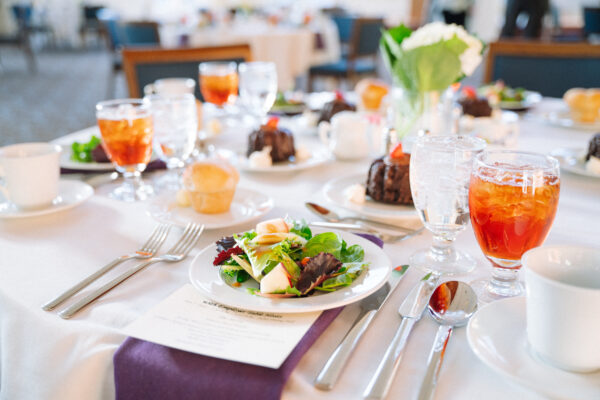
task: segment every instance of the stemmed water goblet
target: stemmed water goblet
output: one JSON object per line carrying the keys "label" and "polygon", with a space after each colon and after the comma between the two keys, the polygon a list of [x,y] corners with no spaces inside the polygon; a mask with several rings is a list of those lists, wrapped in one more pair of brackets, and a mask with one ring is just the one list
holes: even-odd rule
{"label": "stemmed water goblet", "polygon": [[277,76],[276,65],[271,62],[248,62],[239,65],[239,83],[240,101],[247,111],[257,119],[259,123],[262,123],[266,115],[273,105],[275,101],[277,93]]}
{"label": "stemmed water goblet", "polygon": [[153,118],[155,150],[166,163],[169,172],[154,182],[160,188],[176,190],[180,188],[181,173],[186,161],[194,150],[198,129],[196,100],[193,94],[180,94],[166,95],[155,94],[144,97],[150,102]]}
{"label": "stemmed water goblet", "polygon": [[458,274],[470,272],[476,265],[475,260],[466,253],[455,249],[453,243],[457,235],[466,228],[469,219],[468,191],[473,157],[485,148],[485,141],[474,137],[460,136],[428,136],[418,137],[412,147],[410,166],[410,186],[415,207],[424,225],[433,235],[433,246],[414,253],[409,260],[410,265],[425,271],[433,271],[446,274]]}
{"label": "stemmed water goblet", "polygon": [[153,125],[149,101],[141,99],[118,99],[96,103],[96,116],[101,135],[103,147],[117,171],[123,175],[124,181],[121,185],[114,189],[111,196],[119,200],[133,202],[146,199],[154,193],[153,188],[142,181],[141,174],[145,169],[152,155],[153,133]]}
{"label": "stemmed water goblet", "polygon": [[485,303],[504,298],[523,294],[523,288],[518,278],[522,255],[528,250],[541,245],[547,237],[557,210],[560,188],[560,174],[558,161],[551,157],[534,153],[511,151],[487,151],[480,154],[475,158],[469,191],[470,217],[475,235],[481,249],[492,265],[492,278],[477,281],[472,284],[481,302]]}

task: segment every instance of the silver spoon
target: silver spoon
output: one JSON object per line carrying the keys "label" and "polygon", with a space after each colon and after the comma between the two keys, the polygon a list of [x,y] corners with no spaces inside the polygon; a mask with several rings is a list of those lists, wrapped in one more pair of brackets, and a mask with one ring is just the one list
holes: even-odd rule
{"label": "silver spoon", "polygon": [[428,307],[431,316],[440,324],[429,358],[427,370],[421,386],[418,398],[420,400],[428,400],[432,398],[434,393],[447,343],[454,327],[464,326],[477,309],[477,297],[474,291],[467,283],[458,281],[448,281],[439,285],[434,291],[430,299]]}
{"label": "silver spoon", "polygon": [[370,227],[395,231],[399,231],[408,233],[412,233],[416,230],[399,226],[365,219],[358,217],[342,217],[334,211],[315,203],[309,202],[305,202],[305,206],[313,213],[329,222],[333,222],[335,223],[347,221],[363,223],[368,224]]}

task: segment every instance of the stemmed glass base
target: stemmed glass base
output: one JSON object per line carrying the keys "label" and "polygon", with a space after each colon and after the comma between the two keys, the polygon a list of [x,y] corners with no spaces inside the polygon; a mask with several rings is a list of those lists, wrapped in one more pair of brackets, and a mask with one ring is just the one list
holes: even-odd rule
{"label": "stemmed glass base", "polygon": [[455,249],[453,245],[453,240],[448,240],[440,237],[434,236],[432,246],[427,249],[423,249],[418,251],[411,256],[408,264],[425,272],[437,272],[442,274],[451,275],[465,274],[472,271],[477,264],[475,260],[469,254]]}
{"label": "stemmed glass base", "polygon": [[143,201],[154,195],[154,190],[152,186],[145,184],[141,178],[141,172],[145,169],[146,165],[144,163],[132,166],[116,166],[117,171],[123,175],[124,179],[123,184],[114,189],[110,194],[110,197],[121,201],[130,202]]}
{"label": "stemmed glass base", "polygon": [[525,292],[524,284],[518,278],[520,264],[515,268],[502,268],[493,264],[491,279],[481,279],[471,282],[470,284],[478,295],[478,299],[480,303],[484,304],[511,297],[522,296]]}

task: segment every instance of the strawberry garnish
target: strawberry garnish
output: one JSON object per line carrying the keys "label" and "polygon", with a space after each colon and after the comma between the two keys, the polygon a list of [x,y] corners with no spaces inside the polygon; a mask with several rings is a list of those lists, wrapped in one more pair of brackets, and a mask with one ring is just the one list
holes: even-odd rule
{"label": "strawberry garnish", "polygon": [[390,158],[395,159],[399,159],[405,156],[403,151],[402,144],[400,143],[398,143],[393,149],[390,153]]}
{"label": "strawberry garnish", "polygon": [[473,87],[469,86],[465,86],[462,90],[463,95],[468,98],[474,99],[477,98],[477,94],[475,89]]}
{"label": "strawberry garnish", "polygon": [[275,116],[273,116],[269,118],[266,124],[269,127],[273,128],[277,128],[279,120],[279,117]]}
{"label": "strawberry garnish", "polygon": [[339,90],[335,90],[335,99],[339,101],[344,101],[344,97],[343,93]]}
{"label": "strawberry garnish", "polygon": [[232,254],[238,255],[243,253],[243,251],[240,247],[236,246],[225,250],[223,250],[217,254],[217,255],[213,261],[213,265],[217,266],[220,265],[231,257]]}

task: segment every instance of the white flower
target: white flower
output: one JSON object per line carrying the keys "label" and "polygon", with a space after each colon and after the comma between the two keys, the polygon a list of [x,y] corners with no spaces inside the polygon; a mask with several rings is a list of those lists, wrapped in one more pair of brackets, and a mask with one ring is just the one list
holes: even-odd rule
{"label": "white flower", "polygon": [[447,25],[441,22],[434,22],[426,25],[413,32],[409,37],[402,41],[401,47],[403,51],[409,51],[416,48],[430,45],[453,38],[455,36],[466,44],[467,48],[459,57],[461,64],[461,70],[467,76],[471,75],[482,60],[481,52],[483,48],[481,41],[471,35],[461,26],[454,24]]}

